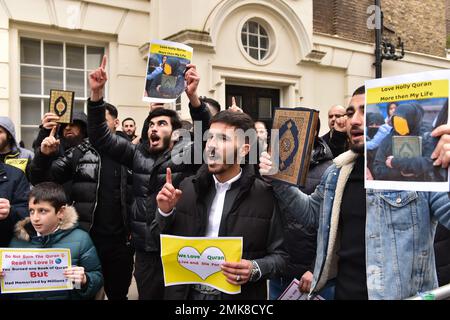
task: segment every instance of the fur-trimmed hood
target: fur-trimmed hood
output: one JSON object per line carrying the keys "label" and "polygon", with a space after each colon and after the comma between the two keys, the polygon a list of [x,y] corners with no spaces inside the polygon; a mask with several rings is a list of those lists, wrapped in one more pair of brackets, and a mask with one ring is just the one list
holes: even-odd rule
{"label": "fur-trimmed hood", "polygon": [[347,151],[341,154],[333,160],[337,168],[341,168],[346,165],[348,165],[354,162],[359,155],[359,154],[356,153],[350,150]]}
{"label": "fur-trimmed hood", "polygon": [[[19,222],[15,225],[15,235],[17,239],[22,240],[28,242],[31,240],[31,237],[36,235],[36,232],[33,227],[31,223],[31,218],[27,217]],[[78,215],[74,207],[70,206],[66,206],[64,216],[59,227],[58,231],[65,231],[73,229],[78,226]]]}

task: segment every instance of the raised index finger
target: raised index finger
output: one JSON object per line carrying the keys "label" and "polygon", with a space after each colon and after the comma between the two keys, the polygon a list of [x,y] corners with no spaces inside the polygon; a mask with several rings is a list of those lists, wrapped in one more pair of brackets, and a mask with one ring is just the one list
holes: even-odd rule
{"label": "raised index finger", "polygon": [[107,56],[105,55],[104,54],[100,67],[101,68],[105,70],[107,62]]}
{"label": "raised index finger", "polygon": [[57,126],[54,126],[51,131],[49,135],[49,137],[55,137],[57,128]]}
{"label": "raised index finger", "polygon": [[172,169],[168,168],[166,170],[166,183],[171,184],[172,184],[172,181],[171,170]]}

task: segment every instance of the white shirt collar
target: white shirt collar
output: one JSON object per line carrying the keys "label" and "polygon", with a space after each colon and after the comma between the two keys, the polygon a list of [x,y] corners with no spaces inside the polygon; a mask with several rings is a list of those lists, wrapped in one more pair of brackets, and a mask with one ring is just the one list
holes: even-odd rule
{"label": "white shirt collar", "polygon": [[226,181],[222,183],[217,179],[215,175],[213,175],[214,181],[215,179],[215,184],[216,190],[218,189],[225,188],[229,188],[233,182],[237,181],[241,177],[242,173],[242,168],[240,168],[240,170],[239,174],[232,178],[227,181]]}

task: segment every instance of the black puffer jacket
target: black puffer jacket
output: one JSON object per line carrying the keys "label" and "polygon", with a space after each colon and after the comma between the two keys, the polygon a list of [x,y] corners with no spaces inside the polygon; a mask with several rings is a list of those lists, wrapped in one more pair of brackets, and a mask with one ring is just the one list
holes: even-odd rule
{"label": "black puffer jacket", "polygon": [[80,224],[84,230],[89,230],[93,221],[93,213],[96,206],[100,167],[101,163],[99,154],[92,146],[86,138],[84,142],[76,147],[68,149],[62,156],[54,160],[38,151],[37,152],[31,168],[31,181],[34,185],[46,181],[52,181],[62,184],[72,180],[69,196],[79,215]]}
{"label": "black puffer jacket", "polygon": [[[254,282],[248,282],[242,286],[240,294],[232,295],[222,293],[220,298],[228,300],[239,300],[243,299],[264,300],[267,296],[267,278],[280,275],[283,271],[287,258],[283,245],[283,233],[277,203],[273,195],[272,187],[256,177],[253,165],[243,165],[240,179],[234,182],[226,193],[222,216],[218,233],[219,237],[243,237],[243,246],[242,259],[255,260],[260,267],[262,278]],[[184,180],[180,187],[183,193],[172,215],[166,218],[158,214],[155,224],[164,233],[181,236],[196,237],[205,236],[208,223],[208,211],[212,204],[215,194],[214,180],[206,165],[199,169],[197,174]],[[169,286],[165,290],[165,299],[187,299],[189,286],[185,285]]]}
{"label": "black puffer jacket", "polygon": [[[285,242],[286,249],[289,254],[289,259],[284,276],[288,278],[299,278],[308,270],[313,272],[313,264],[315,257],[317,242],[317,233],[316,229],[306,228],[291,215],[287,210],[283,210],[282,203],[280,205],[283,219]],[[309,194],[313,193],[316,187],[320,182],[323,174],[328,167],[332,164],[333,155],[330,149],[322,138],[317,137],[314,146],[310,162],[310,166],[306,182],[305,187],[300,189],[305,193]]]}
{"label": "black puffer jacket", "polygon": [[[133,202],[131,208],[130,223],[133,243],[136,250],[148,252],[159,252],[160,248],[159,241],[159,232],[151,227],[156,209],[156,196],[166,181],[166,168],[171,167],[173,184],[176,188],[184,178],[193,175],[199,166],[185,163],[177,164],[173,162],[175,157],[191,158],[193,145],[186,141],[177,142],[173,148],[157,156],[152,155],[149,151],[148,144],[145,139],[138,145],[131,144],[129,140],[110,134],[105,121],[105,108],[102,100],[97,102],[89,101],[88,118],[88,134],[95,147],[101,152],[107,154],[133,171]],[[202,105],[199,112],[208,114],[206,106]]]}
{"label": "black puffer jacket", "polygon": [[[54,159],[54,157],[43,155],[38,148],[36,154],[31,165],[30,176],[33,185],[46,181],[53,181],[57,183],[69,185],[66,189],[69,198],[79,215],[79,221],[80,225],[84,230],[89,231],[94,221],[94,213],[97,206],[99,183],[99,176],[101,168],[101,157],[91,144],[87,138],[81,144],[65,151],[64,155]],[[125,228],[128,229],[127,183],[128,172],[124,166],[121,170],[121,207]]]}

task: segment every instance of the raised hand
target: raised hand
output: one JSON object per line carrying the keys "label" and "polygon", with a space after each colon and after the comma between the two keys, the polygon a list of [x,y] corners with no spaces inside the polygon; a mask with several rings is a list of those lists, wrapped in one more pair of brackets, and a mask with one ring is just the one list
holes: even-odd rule
{"label": "raised hand", "polygon": [[181,190],[175,188],[172,184],[171,168],[167,168],[166,175],[166,183],[158,194],[156,198],[158,207],[162,212],[166,213],[170,213],[175,207],[182,194]]}
{"label": "raised hand", "polygon": [[333,129],[340,132],[346,132],[347,116],[345,115],[339,117],[338,118],[337,116],[335,122],[333,126]]}
{"label": "raised hand", "polygon": [[200,77],[196,69],[196,65],[192,64],[189,64],[186,66],[187,70],[185,74],[186,86],[186,87],[185,91],[189,99],[192,106],[194,107],[198,107],[202,104],[201,103],[198,97],[197,91],[200,80]]}
{"label": "raised hand", "polygon": [[103,96],[103,92],[105,84],[108,80],[106,71],[107,57],[108,56],[104,55],[101,63],[100,67],[93,71],[89,74],[89,84],[91,91],[91,101],[99,101]]}
{"label": "raised hand", "polygon": [[10,203],[8,199],[4,198],[0,198],[0,220],[3,220],[7,218],[10,212]]}
{"label": "raised hand", "polygon": [[50,133],[49,137],[47,137],[42,141],[40,149],[41,153],[48,156],[57,153],[60,144],[60,140],[55,138],[56,131],[58,126],[54,126],[56,127],[53,127]]}
{"label": "raised hand", "polygon": [[235,97],[233,95],[232,98],[232,105],[227,109],[234,112],[243,112],[243,110],[238,106],[237,106]]}
{"label": "raised hand", "polygon": [[57,122],[60,118],[54,113],[49,113],[46,113],[42,119],[42,126],[46,129],[50,130],[57,126],[58,124]]}

